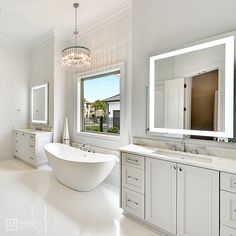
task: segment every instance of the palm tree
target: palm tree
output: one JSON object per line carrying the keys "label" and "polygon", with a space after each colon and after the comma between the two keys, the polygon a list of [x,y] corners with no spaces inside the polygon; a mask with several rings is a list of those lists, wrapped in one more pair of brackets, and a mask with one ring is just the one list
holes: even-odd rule
{"label": "palm tree", "polygon": [[102,110],[105,112],[107,109],[107,104],[99,100],[94,101],[91,105],[92,109],[93,107],[95,111]]}

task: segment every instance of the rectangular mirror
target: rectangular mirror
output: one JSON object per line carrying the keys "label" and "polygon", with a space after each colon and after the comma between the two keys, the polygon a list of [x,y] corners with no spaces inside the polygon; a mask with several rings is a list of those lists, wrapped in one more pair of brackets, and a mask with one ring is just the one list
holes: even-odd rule
{"label": "rectangular mirror", "polygon": [[149,131],[152,132],[187,135],[229,138],[233,138],[233,115],[234,61],[234,36],[228,37],[198,44],[184,48],[157,55],[150,58],[149,104]]}
{"label": "rectangular mirror", "polygon": [[44,84],[32,87],[31,92],[31,117],[32,123],[45,124],[49,123],[48,122],[48,83],[46,83]]}

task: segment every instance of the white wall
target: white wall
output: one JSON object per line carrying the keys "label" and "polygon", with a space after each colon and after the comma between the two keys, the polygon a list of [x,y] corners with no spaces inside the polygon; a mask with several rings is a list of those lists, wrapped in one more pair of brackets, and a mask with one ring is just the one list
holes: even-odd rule
{"label": "white wall", "polygon": [[[235,30],[236,26],[235,10],[236,4],[234,0],[218,1],[210,0],[206,1],[202,0],[197,1],[191,0],[171,1],[173,0],[149,0],[148,2],[143,0],[133,1],[133,61],[133,74],[132,89],[133,93],[132,102],[132,132],[133,136],[150,138],[146,133],[146,86],[148,85],[149,71],[149,57],[157,52],[161,52],[178,47],[186,43],[195,41],[215,35]],[[156,137],[152,136],[152,139]]]}
{"label": "white wall", "polygon": [[15,49],[12,47],[4,45],[4,43],[0,43],[0,109],[0,122],[1,126],[0,131],[0,159],[12,158],[14,154],[14,141],[13,130],[14,128],[23,127],[27,126],[28,120],[28,89],[29,81],[28,54],[21,50]]}
{"label": "white wall", "polygon": [[82,143],[88,142],[92,145],[110,149],[116,149],[121,146],[128,143],[130,139],[131,127],[131,83],[132,79],[131,56],[131,45],[132,41],[131,34],[131,15],[130,13],[125,16],[116,20],[97,29],[92,31],[80,39],[80,44],[88,47],[91,51],[92,62],[90,70],[80,71],[77,73],[81,75],[90,72],[100,72],[102,68],[125,62],[124,90],[125,88],[125,108],[121,112],[123,113],[124,117],[123,123],[125,127],[125,134],[121,140],[113,139],[110,138],[94,137],[86,135],[76,135],[76,130],[76,80],[72,74],[67,73],[67,113],[69,120],[69,125],[71,140],[75,142]]}
{"label": "white wall", "polygon": [[109,103],[109,118],[113,118],[113,111],[116,110],[114,111],[119,110],[120,110],[120,102],[113,102]]}
{"label": "white wall", "polygon": [[65,108],[66,100],[66,91],[65,74],[64,70],[61,66],[61,51],[65,46],[63,41],[56,37],[56,34],[49,38],[49,39],[38,45],[30,51],[30,77],[31,85],[39,85],[49,81],[49,122],[48,126],[53,128],[54,132],[53,134],[54,138],[54,142],[61,142],[62,135],[65,118],[66,106]]}
{"label": "white wall", "polygon": [[31,86],[35,86],[48,82],[49,84],[49,126],[53,128],[54,122],[54,38],[50,39],[50,40],[39,46],[38,46],[30,51],[30,61],[29,65],[30,71],[30,80]]}
{"label": "white wall", "polygon": [[55,38],[54,45],[54,141],[57,142],[61,142],[66,114],[66,101],[67,97],[66,90],[65,70],[64,69],[61,65],[61,52],[65,47],[65,46],[64,42],[60,40]]}

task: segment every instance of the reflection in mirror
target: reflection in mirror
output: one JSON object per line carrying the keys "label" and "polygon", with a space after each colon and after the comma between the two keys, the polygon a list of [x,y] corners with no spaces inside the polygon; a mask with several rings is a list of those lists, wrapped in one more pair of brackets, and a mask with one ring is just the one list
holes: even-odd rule
{"label": "reflection in mirror", "polygon": [[31,95],[32,102],[31,100],[32,105],[31,109],[32,123],[47,124],[48,122],[48,83],[45,84],[33,87],[32,88],[32,97]]}
{"label": "reflection in mirror", "polygon": [[233,64],[234,60],[233,55],[233,47],[234,41],[232,37],[222,39],[209,42],[151,57],[150,62],[150,132],[157,132],[179,134],[184,134],[201,136],[222,137],[232,137],[233,124]]}

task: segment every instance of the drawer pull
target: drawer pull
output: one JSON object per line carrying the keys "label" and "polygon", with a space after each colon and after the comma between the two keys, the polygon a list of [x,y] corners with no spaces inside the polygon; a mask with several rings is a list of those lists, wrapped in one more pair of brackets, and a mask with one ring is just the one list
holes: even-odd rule
{"label": "drawer pull", "polygon": [[32,139],[35,137],[31,136],[29,137]]}
{"label": "drawer pull", "polygon": [[29,146],[32,148],[34,148],[34,146],[32,145]]}
{"label": "drawer pull", "polygon": [[127,198],[128,202],[135,203],[133,204],[138,205],[138,203],[129,199],[128,200]]}
{"label": "drawer pull", "polygon": [[17,139],[16,142],[17,143],[18,143]]}
{"label": "drawer pull", "polygon": [[30,157],[30,159],[35,159],[32,157]]}
{"label": "drawer pull", "polygon": [[19,151],[16,150],[15,152],[17,153]]}
{"label": "drawer pull", "polygon": [[128,158],[127,160],[131,162],[138,163],[138,160],[133,160],[135,159]]}
{"label": "drawer pull", "polygon": [[127,177],[136,181],[140,180],[139,179],[131,176],[127,176]]}

